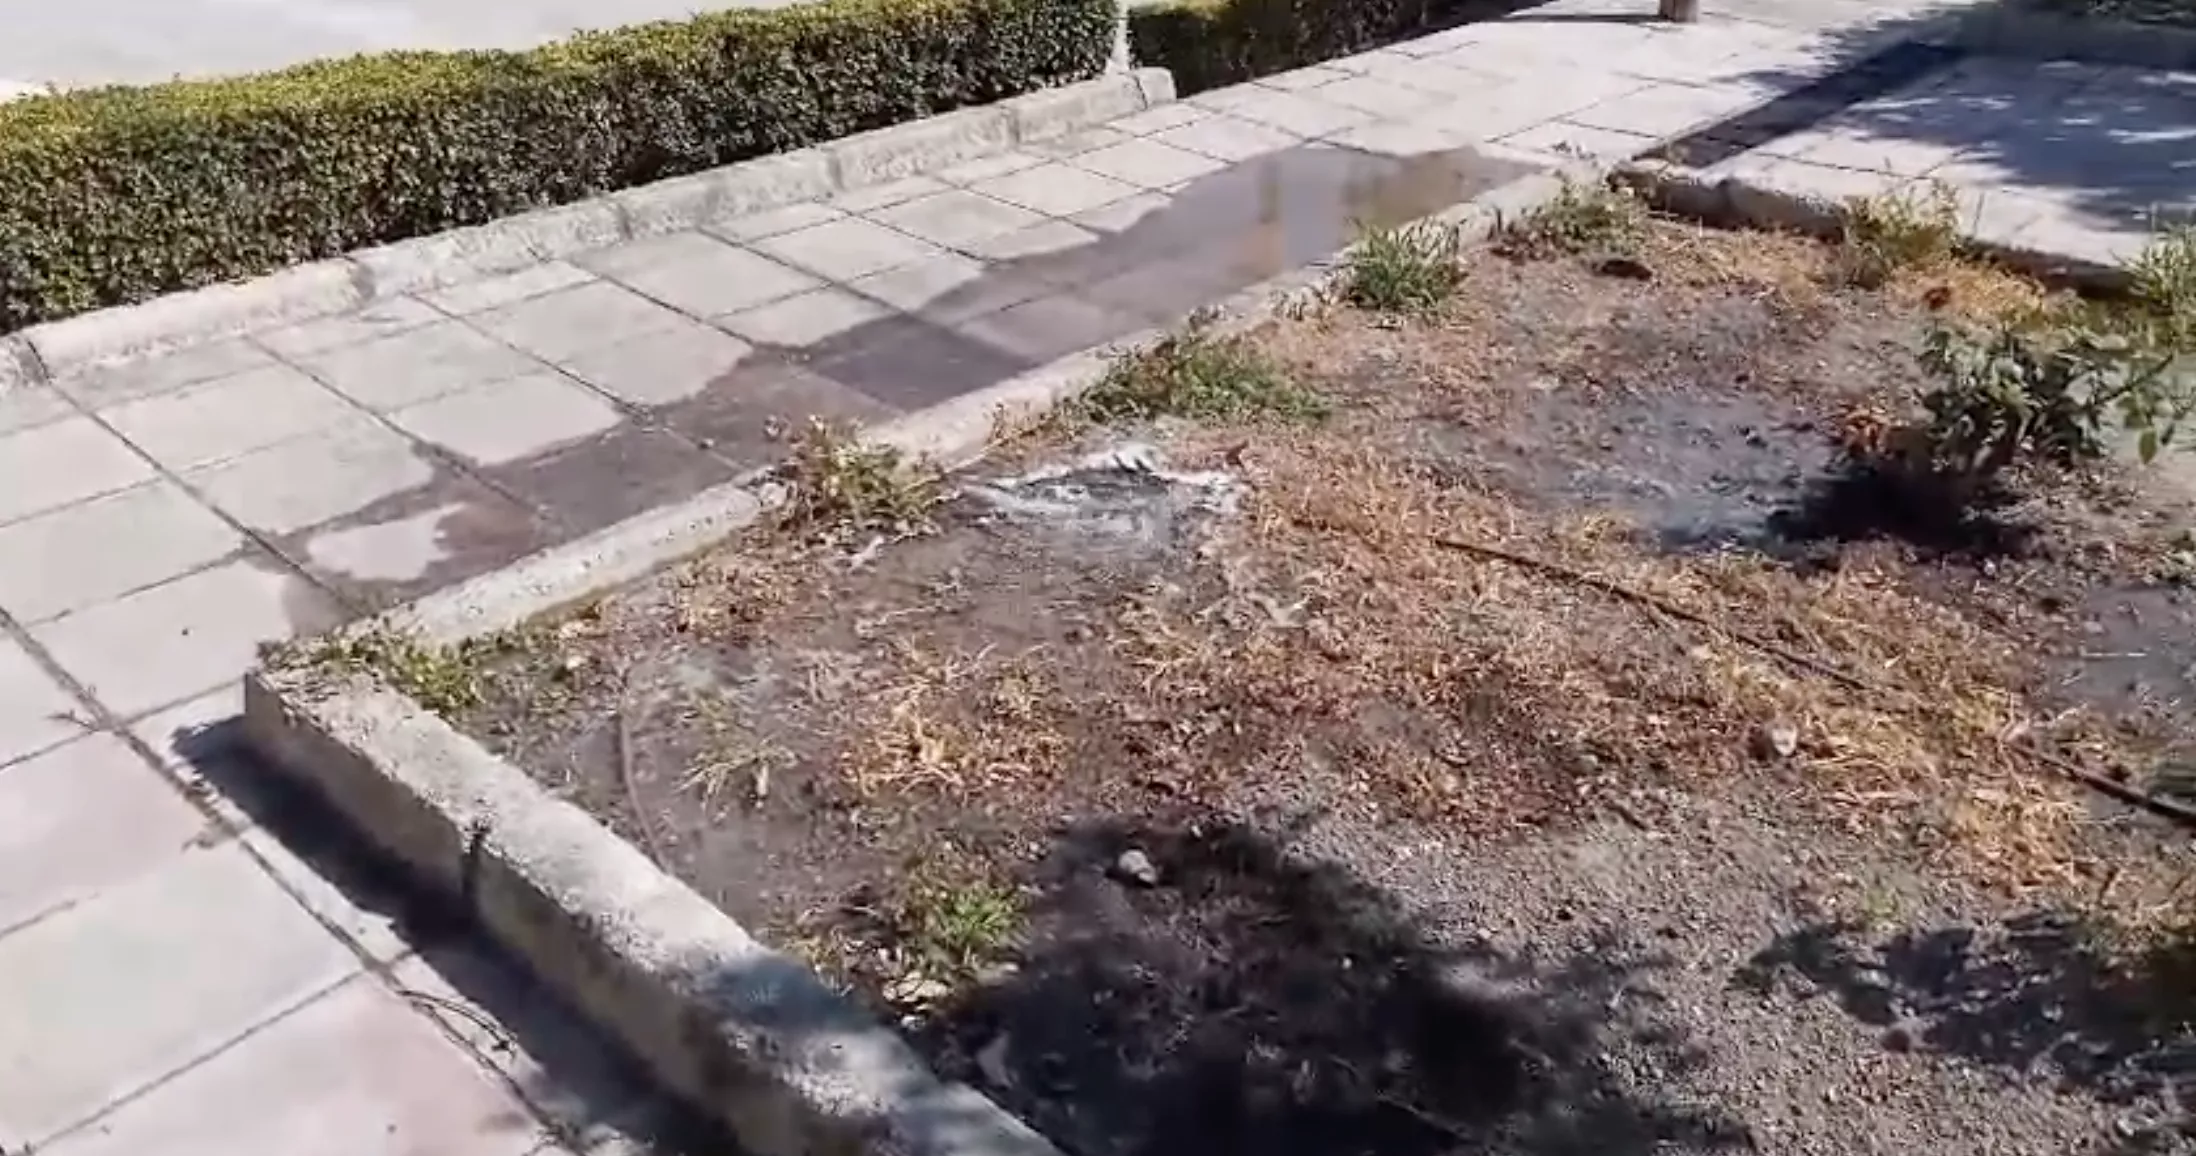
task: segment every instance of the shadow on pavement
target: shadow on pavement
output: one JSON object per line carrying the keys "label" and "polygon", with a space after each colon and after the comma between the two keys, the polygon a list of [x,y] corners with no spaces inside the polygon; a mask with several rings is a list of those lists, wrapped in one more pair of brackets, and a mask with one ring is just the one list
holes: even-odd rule
{"label": "shadow on pavement", "polygon": [[1837,164],[1863,163],[1872,145],[1901,154],[1899,172],[1928,171],[1970,188],[2031,199],[2042,209],[2054,203],[2129,230],[2196,217],[2196,75],[2081,63],[1987,56],[1914,42],[1885,49],[1888,25],[1831,32],[1828,54],[1835,71],[1778,67],[1750,73],[1746,80],[1796,89],[1766,108],[1692,135],[1679,159],[1700,166],[1835,118],[1846,137]]}
{"label": "shadow on pavement", "polygon": [[322,801],[256,758],[241,742],[239,719],[177,731],[171,738],[175,749],[196,774],[337,893],[305,904],[320,918],[355,938],[363,929],[390,925],[415,954],[391,962],[387,980],[395,991],[498,1074],[539,1117],[543,1134],[582,1154],[616,1135],[638,1146],[615,1149],[622,1156],[736,1156],[737,1151],[720,1131],[655,1091],[637,1061],[531,976],[524,966],[490,943],[461,913],[411,883]]}

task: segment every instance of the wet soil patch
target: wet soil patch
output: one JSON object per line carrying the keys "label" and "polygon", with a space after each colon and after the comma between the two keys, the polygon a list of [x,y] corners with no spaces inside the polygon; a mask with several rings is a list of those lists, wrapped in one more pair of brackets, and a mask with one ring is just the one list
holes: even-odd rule
{"label": "wet soil patch", "polygon": [[[488,699],[461,722],[771,941],[805,958],[902,1030],[943,1073],[972,1082],[1074,1154],[1798,1152],[2074,1153],[2165,1137],[2178,1078],[2136,1078],[2190,1038],[2186,1027],[2154,1022],[2090,1056],[1984,1054],[1957,994],[1929,994],[1919,970],[1896,999],[1831,998],[1903,935],[1968,933],[2019,979],[2050,966],[2015,952],[2025,911],[2110,930],[2171,900],[2176,872],[2157,832],[2089,800],[2031,753],[2139,769],[2175,737],[2172,714],[2067,692],[2099,591],[2135,585],[2155,562],[2166,500],[2130,484],[2112,506],[2077,485],[2022,495],[2052,547],[1985,564],[1872,537],[1798,565],[1775,526],[1829,466],[1844,406],[1911,402],[1922,313],[1898,294],[1823,290],[1808,243],[1660,228],[1640,252],[1654,279],[1598,277],[1589,262],[1474,259],[1463,296],[1438,318],[1407,323],[1323,310],[1256,334],[1261,352],[1333,404],[1330,419],[1039,430],[950,484],[926,525],[906,533],[762,533],[520,633],[484,678]],[[2064,990],[2127,992],[2121,955]],[[2145,619],[2173,648],[2196,643],[2178,620]]]}

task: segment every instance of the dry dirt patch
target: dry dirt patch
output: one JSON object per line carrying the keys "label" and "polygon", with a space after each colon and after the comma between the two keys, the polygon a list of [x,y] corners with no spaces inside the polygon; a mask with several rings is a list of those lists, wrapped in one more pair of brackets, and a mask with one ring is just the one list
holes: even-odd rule
{"label": "dry dirt patch", "polygon": [[[1955,542],[1824,536],[1812,505],[1852,412],[1911,404],[1926,313],[2034,306],[2034,287],[1955,266],[1856,291],[1813,243],[1654,225],[1623,262],[1474,254],[1457,298],[1408,321],[1337,308],[1278,323],[1221,352],[1254,360],[1193,367],[1198,420],[1049,423],[932,491],[903,489],[882,462],[826,445],[800,518],[469,655],[462,723],[776,943],[803,954],[892,1019],[948,1074],[973,1081],[1074,1153],[1709,1151],[2058,1153],[2181,1143],[2175,1096],[2190,1042],[2156,978],[2095,928],[2154,926],[2175,910],[2179,837],[2070,783],[2064,769],[2131,779],[2182,742],[2181,671],[2110,648],[2139,604],[2144,653],[2196,644],[2165,566],[2186,504],[2169,486],[2116,474],[2022,478],[2022,502],[1991,517],[2023,532]],[[1120,419],[1167,407],[1131,392],[1102,413]]]}

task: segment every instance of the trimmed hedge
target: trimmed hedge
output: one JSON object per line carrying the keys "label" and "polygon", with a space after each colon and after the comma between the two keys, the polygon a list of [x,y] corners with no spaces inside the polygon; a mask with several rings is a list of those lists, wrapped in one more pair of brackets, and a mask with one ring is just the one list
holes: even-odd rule
{"label": "trimmed hedge", "polygon": [[0,334],[38,322],[604,193],[1099,74],[1111,53],[1116,9],[1112,0],[835,0],[780,10],[741,10],[592,34],[526,52],[392,53],[321,62],[252,77],[85,91],[0,104]]}
{"label": "trimmed hedge", "polygon": [[1172,3],[1131,9],[1129,27],[1132,54],[1140,65],[1162,67],[1172,72],[1179,90],[1188,93],[1252,79],[1377,47],[1468,15],[1493,15],[1523,7],[1528,0],[1178,0]]}

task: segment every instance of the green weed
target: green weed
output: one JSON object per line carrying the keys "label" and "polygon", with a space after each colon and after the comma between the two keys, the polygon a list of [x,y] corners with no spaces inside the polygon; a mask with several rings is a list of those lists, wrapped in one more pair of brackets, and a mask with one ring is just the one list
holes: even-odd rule
{"label": "green weed", "polygon": [[1625,253],[1631,251],[1645,235],[1649,217],[1645,203],[1630,190],[1606,184],[1566,183],[1552,199],[1531,211],[1504,231],[1502,243],[1505,250],[1515,255],[1534,258],[1561,255]]}
{"label": "green weed", "polygon": [[1405,227],[1370,230],[1349,255],[1337,288],[1341,298],[1360,309],[1393,314],[1427,314],[1439,308],[1453,296],[1464,279],[1459,259],[1460,237],[1454,226],[1423,224]]}
{"label": "green weed", "polygon": [[1957,193],[1947,185],[1932,182],[1926,193],[1901,192],[1848,199],[1841,225],[1836,269],[1841,282],[1863,288],[1880,288],[1902,269],[1926,267],[1954,256],[1962,245]]}
{"label": "green weed", "polygon": [[794,453],[782,472],[790,493],[780,516],[781,524],[804,531],[832,534],[862,531],[908,532],[928,524],[930,513],[941,497],[941,479],[936,471],[909,463],[897,449],[865,442],[853,428],[815,419],[795,444]]}
{"label": "green weed", "polygon": [[1075,400],[1069,408],[1075,417],[1102,424],[1143,421],[1170,416],[1202,421],[1228,421],[1270,416],[1290,420],[1318,420],[1331,410],[1325,398],[1290,381],[1269,359],[1243,338],[1212,335],[1201,323],[1117,360],[1098,384]]}

